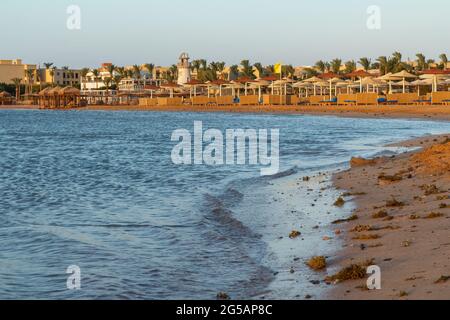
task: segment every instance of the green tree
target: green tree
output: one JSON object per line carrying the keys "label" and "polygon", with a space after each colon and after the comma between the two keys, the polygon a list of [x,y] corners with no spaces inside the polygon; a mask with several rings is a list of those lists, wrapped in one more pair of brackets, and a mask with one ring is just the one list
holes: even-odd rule
{"label": "green tree", "polygon": [[239,77],[239,66],[237,65],[231,65],[229,69],[229,73],[228,78],[229,80],[233,80]]}
{"label": "green tree", "polygon": [[152,78],[153,80],[153,74],[155,66],[155,65],[151,63],[148,63],[144,65],[145,69],[149,72],[151,80]]}
{"label": "green tree", "polygon": [[99,82],[101,78],[100,77],[100,73],[98,69],[94,69],[92,72],[94,77],[94,80],[96,84],[96,90],[100,89],[98,87],[98,82]]}
{"label": "green tree", "polygon": [[377,58],[377,61],[379,65],[379,69],[381,74],[384,75],[388,73],[388,58],[385,56],[379,56],[381,57]]}
{"label": "green tree", "polygon": [[342,65],[342,60],[338,58],[334,59],[333,59],[330,64],[331,70],[334,73],[338,74],[340,73],[340,69]]}
{"label": "green tree", "polygon": [[133,77],[138,80],[142,79],[141,78],[141,67],[138,65],[134,65],[132,69],[132,77]]}
{"label": "green tree", "polygon": [[446,69],[447,68],[448,60],[447,55],[444,53],[443,53],[439,56],[440,62],[440,66],[442,69]]}
{"label": "green tree", "polygon": [[11,79],[11,80],[15,86],[16,90],[16,101],[19,101],[20,99],[20,88],[22,80],[21,78],[15,78]]}
{"label": "green tree", "polygon": [[347,61],[345,64],[345,71],[346,73],[350,73],[355,71],[357,67],[357,65],[355,61],[351,60],[352,61]]}
{"label": "green tree", "polygon": [[87,79],[86,80],[87,75],[90,71],[90,69],[88,68],[84,68],[82,69],[81,70],[81,79],[84,85],[84,90],[86,89],[86,85]]}
{"label": "green tree", "polygon": [[112,78],[111,77],[107,77],[103,79],[103,82],[105,86],[106,90],[106,96],[105,103],[108,104],[108,102],[109,90],[112,82]]}
{"label": "green tree", "polygon": [[370,59],[366,57],[362,57],[358,62],[364,69],[366,71],[370,70],[371,69],[371,65],[372,63],[371,59]]}
{"label": "green tree", "polygon": [[315,63],[315,68],[321,72],[321,73],[325,73],[326,69],[326,63],[324,61],[320,60]]}
{"label": "green tree", "polygon": [[426,57],[422,53],[418,53],[417,55],[416,53],[417,61],[417,68],[420,72],[421,71],[425,70],[427,66],[426,65]]}
{"label": "green tree", "polygon": [[241,63],[241,74],[239,74],[243,77],[246,77],[254,79],[255,77],[253,73],[253,66],[251,65],[249,60],[242,60]]}

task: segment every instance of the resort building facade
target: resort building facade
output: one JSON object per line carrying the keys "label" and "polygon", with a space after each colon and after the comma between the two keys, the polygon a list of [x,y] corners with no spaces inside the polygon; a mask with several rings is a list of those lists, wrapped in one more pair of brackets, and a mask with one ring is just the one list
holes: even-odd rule
{"label": "resort building facade", "polygon": [[[37,66],[33,64],[24,64],[21,59],[15,59],[13,60],[0,60],[0,83],[11,84],[13,83],[12,79],[21,79],[22,83],[26,83],[32,80],[37,80]],[[32,70],[32,78],[34,79],[29,79],[28,70]]]}
{"label": "resort building facade", "polygon": [[60,68],[49,68],[47,69],[39,69],[38,71],[39,75],[39,79],[42,84],[52,84],[60,86],[79,86],[81,83],[81,72],[80,70],[64,68],[58,69]]}

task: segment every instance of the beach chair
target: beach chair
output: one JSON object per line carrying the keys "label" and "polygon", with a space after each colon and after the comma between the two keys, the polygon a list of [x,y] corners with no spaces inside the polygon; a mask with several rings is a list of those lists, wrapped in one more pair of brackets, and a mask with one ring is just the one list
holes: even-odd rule
{"label": "beach chair", "polygon": [[357,101],[356,100],[356,95],[354,94],[339,94],[337,97],[337,104],[340,105],[355,105]]}
{"label": "beach chair", "polygon": [[378,103],[378,94],[376,93],[359,93],[357,94],[356,95],[357,105],[377,105]]}
{"label": "beach chair", "polygon": [[336,97],[333,98],[328,100],[324,100],[320,102],[320,105],[330,106],[331,105],[337,105],[338,101],[338,98]]}
{"label": "beach chair", "polygon": [[320,105],[321,102],[325,100],[326,97],[324,96],[310,96],[309,99],[309,104],[312,105]]}
{"label": "beach chair", "polygon": [[413,101],[417,100],[418,97],[416,93],[398,93],[396,94],[388,94],[387,97],[389,103],[394,103],[402,105],[406,105],[415,104],[415,102]]}
{"label": "beach chair", "polygon": [[219,106],[234,105],[233,96],[219,96],[217,97],[216,98],[216,104]]}
{"label": "beach chair", "polygon": [[450,96],[450,91],[439,91],[437,92],[433,92],[432,95],[432,104],[442,104],[446,105],[449,104]]}
{"label": "beach chair", "polygon": [[242,105],[259,105],[259,96],[255,95],[249,95],[247,96],[242,96],[241,95],[239,104]]}

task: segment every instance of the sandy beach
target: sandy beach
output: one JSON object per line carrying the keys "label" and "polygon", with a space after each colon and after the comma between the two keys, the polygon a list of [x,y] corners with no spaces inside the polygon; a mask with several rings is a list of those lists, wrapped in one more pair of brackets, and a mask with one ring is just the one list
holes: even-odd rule
{"label": "sandy beach", "polygon": [[382,289],[371,291],[366,289],[366,277],[361,280],[350,280],[334,285],[330,299],[450,299],[450,195],[450,136],[429,137],[408,141],[400,145],[408,147],[421,147],[419,151],[407,153],[393,157],[369,160],[353,159],[351,170],[336,174],[334,178],[335,185],[344,192],[344,201],[354,201],[358,207],[353,214],[358,218],[348,223],[336,224],[335,228],[345,243],[343,250],[330,264],[337,265],[341,268],[371,260],[382,269]]}
{"label": "sandy beach", "polygon": [[[144,111],[167,112],[219,112],[242,113],[258,113],[281,114],[299,114],[322,115],[328,115],[348,117],[362,117],[401,118],[432,119],[450,120],[450,106],[438,106],[416,105],[401,106],[397,105],[363,106],[154,106],[150,107],[121,105],[119,106],[88,106],[83,108],[71,109],[74,110],[114,111]],[[38,109],[38,106],[27,106],[0,106],[0,109]]]}

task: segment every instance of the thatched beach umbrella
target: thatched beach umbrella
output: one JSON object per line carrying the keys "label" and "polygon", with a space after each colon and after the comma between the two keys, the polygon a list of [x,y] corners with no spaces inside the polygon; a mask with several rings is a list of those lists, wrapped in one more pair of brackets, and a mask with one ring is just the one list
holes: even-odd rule
{"label": "thatched beach umbrella", "polygon": [[403,83],[403,93],[407,92],[406,91],[406,79],[416,79],[417,77],[417,76],[408,72],[404,70],[402,71],[391,75],[393,76],[390,77],[394,78],[398,78],[402,79]]}
{"label": "thatched beach umbrella", "polygon": [[154,91],[157,91],[161,89],[160,87],[153,85],[144,85],[144,91],[150,91],[150,97],[153,98],[153,95]]}
{"label": "thatched beach umbrella", "polygon": [[164,83],[166,84],[161,84],[160,88],[161,87],[162,88],[170,91],[170,98],[173,98],[174,92],[174,90],[180,88],[181,86],[175,83]]}
{"label": "thatched beach umbrella", "polygon": [[190,97],[192,97],[192,90],[193,88],[193,92],[195,98],[197,95],[197,87],[206,85],[203,83],[205,82],[198,81],[200,80],[192,79],[190,81],[184,84],[184,86],[188,87],[190,90]]}
{"label": "thatched beach umbrella", "polygon": [[254,83],[255,81],[255,80],[249,77],[242,77],[233,81],[233,82],[238,83],[240,83],[244,85],[245,91],[245,95],[247,95],[248,84],[250,83]]}

